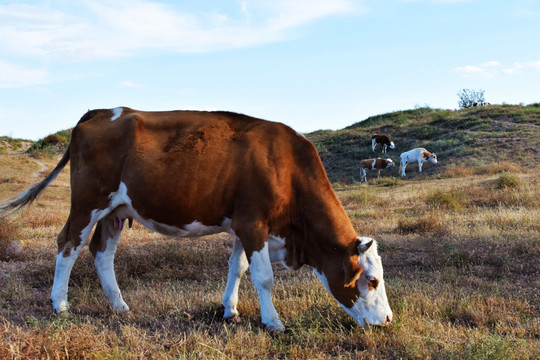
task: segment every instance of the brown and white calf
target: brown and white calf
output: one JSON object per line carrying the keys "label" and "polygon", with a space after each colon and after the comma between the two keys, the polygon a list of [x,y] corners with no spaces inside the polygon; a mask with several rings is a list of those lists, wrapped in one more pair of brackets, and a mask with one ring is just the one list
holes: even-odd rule
{"label": "brown and white calf", "polygon": [[379,145],[382,147],[382,153],[386,153],[387,152],[387,148],[394,149],[395,149],[395,145],[394,144],[387,135],[377,134],[376,134],[372,136],[372,151],[375,151],[376,146]]}
{"label": "brown and white calf", "polygon": [[361,175],[361,182],[367,181],[367,170],[377,170],[377,178],[379,178],[381,170],[393,167],[395,164],[392,159],[388,158],[388,159],[377,158],[375,159],[365,159],[360,162],[361,171],[360,169]]}
{"label": "brown and white calf", "polygon": [[134,220],[155,231],[171,236],[198,236],[226,231],[235,236],[223,301],[225,318],[236,318],[240,279],[248,268],[259,298],[262,320],[269,330],[284,329],[271,299],[273,279],[272,262],[282,262],[292,270],[308,264],[345,311],[361,326],[368,324],[383,325],[390,323],[392,315],[386,296],[382,265],[374,239],[358,236],[334,192],[315,148],[309,141],[287,126],[234,113],[185,111],[145,112],[122,107],[109,110],[93,110],[86,113],[73,130],[71,141],[66,152],[54,170],[42,181],[19,196],[0,205],[0,211],[8,212],[29,204],[50,184],[67,163],[71,160],[71,209],[67,222],[57,238],[58,251],[51,297],[54,310],[60,312],[68,310],[68,284],[72,267],[95,226],[89,245],[104,292],[116,311],[129,311],[117,283],[113,265],[115,254],[125,220],[130,223]]}
{"label": "brown and white calf", "polygon": [[425,148],[416,148],[403,153],[400,156],[400,164],[401,176],[404,177],[406,176],[405,169],[408,163],[412,163],[414,162],[418,163],[419,171],[421,174],[422,170],[422,163],[429,162],[433,164],[437,164],[437,158],[436,154],[428,152]]}

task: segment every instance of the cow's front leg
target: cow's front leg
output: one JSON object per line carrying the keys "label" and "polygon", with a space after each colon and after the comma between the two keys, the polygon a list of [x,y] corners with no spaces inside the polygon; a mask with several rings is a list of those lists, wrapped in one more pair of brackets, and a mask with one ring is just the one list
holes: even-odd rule
{"label": "cow's front leg", "polygon": [[422,171],[422,161],[421,160],[419,161],[418,162],[419,173],[423,172]]}
{"label": "cow's front leg", "polygon": [[233,247],[232,253],[229,259],[229,268],[226,288],[223,296],[222,303],[224,307],[224,319],[231,321],[238,321],[239,317],[239,313],[237,309],[238,299],[238,294],[241,278],[248,268],[249,266],[245,252],[239,239],[236,237]]}
{"label": "cow's front leg", "polygon": [[252,279],[253,282],[258,294],[260,304],[262,321],[270,331],[277,331],[286,329],[285,328],[280,320],[271,298],[271,291],[273,284],[273,272],[271,264],[267,242],[266,241],[264,247],[259,251],[252,252],[249,265]]}

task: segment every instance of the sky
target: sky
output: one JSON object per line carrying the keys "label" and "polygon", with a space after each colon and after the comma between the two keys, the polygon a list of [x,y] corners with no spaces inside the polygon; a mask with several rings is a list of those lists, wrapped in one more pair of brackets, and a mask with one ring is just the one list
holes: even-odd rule
{"label": "sky", "polygon": [[463,89],[485,90],[485,100],[493,104],[528,104],[540,102],[540,0],[188,0],[182,1],[148,0],[57,0],[0,1],[0,136],[37,140],[57,131],[73,127],[87,110],[125,106],[140,110],[227,110],[284,123],[303,133],[323,129],[341,129],[374,115],[426,106],[444,109],[458,109],[458,92]]}

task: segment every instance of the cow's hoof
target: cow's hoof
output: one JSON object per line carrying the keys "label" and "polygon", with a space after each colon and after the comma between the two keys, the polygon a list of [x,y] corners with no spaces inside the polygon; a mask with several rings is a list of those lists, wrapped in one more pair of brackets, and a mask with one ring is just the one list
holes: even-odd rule
{"label": "cow's hoof", "polygon": [[128,305],[124,303],[113,307],[116,312],[116,313],[120,314],[122,313],[126,313],[130,311],[130,309]]}
{"label": "cow's hoof", "polygon": [[71,316],[71,313],[67,310],[58,311],[54,310],[53,313],[56,317],[63,318],[67,318]]}
{"label": "cow's hoof", "polygon": [[224,317],[224,321],[231,324],[237,324],[241,322],[241,318],[238,314],[232,316],[225,318]]}
{"label": "cow's hoof", "polygon": [[281,333],[285,331],[285,328],[283,324],[279,321],[278,323],[270,325],[267,324],[266,326],[266,330],[270,333],[272,334],[276,334]]}

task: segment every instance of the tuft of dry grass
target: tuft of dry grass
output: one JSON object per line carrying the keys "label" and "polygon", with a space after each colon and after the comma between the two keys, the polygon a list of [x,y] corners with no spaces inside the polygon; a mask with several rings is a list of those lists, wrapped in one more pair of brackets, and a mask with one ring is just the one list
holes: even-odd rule
{"label": "tuft of dry grass", "polygon": [[460,210],[463,208],[464,204],[465,193],[463,191],[456,189],[452,189],[449,191],[444,191],[438,190],[429,195],[425,202],[430,206],[437,209],[450,210]]}
{"label": "tuft of dry grass", "polygon": [[498,189],[506,189],[510,188],[514,189],[519,187],[520,183],[520,178],[506,171],[503,171],[499,176],[495,183],[495,188]]}
{"label": "tuft of dry grass", "polygon": [[417,234],[436,233],[445,232],[448,228],[447,226],[441,218],[435,214],[427,214],[419,218],[399,218],[397,228],[398,233],[403,234]]}
{"label": "tuft of dry grass", "polygon": [[13,222],[12,220],[0,217],[0,261],[6,261],[11,258],[15,258],[22,252],[21,246],[19,242],[19,238],[20,234],[18,225]]}

